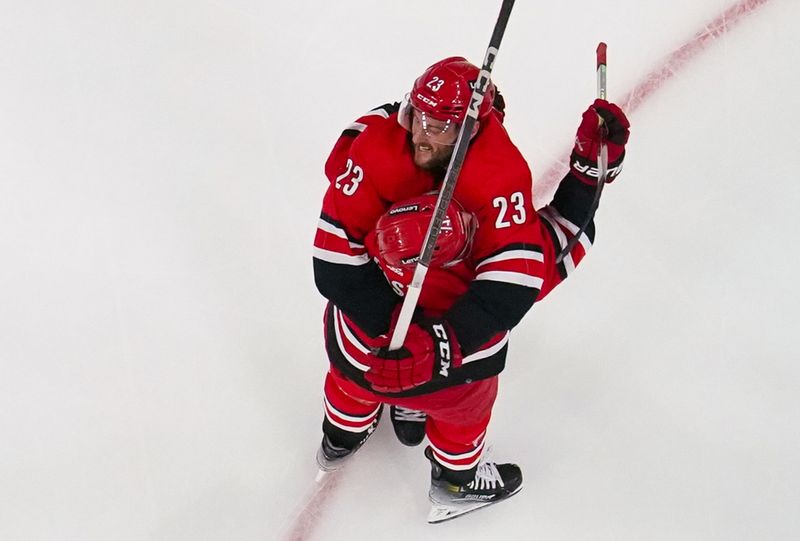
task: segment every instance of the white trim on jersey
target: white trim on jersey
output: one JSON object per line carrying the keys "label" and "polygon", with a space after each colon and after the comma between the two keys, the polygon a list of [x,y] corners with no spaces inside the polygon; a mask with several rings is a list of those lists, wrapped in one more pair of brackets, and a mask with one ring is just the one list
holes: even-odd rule
{"label": "white trim on jersey", "polygon": [[502,339],[497,343],[488,348],[476,352],[467,356],[462,359],[462,365],[483,359],[492,356],[503,348],[508,342],[510,333],[506,332]]}
{"label": "white trim on jersey", "polygon": [[345,131],[350,130],[358,131],[359,132],[363,132],[367,125],[359,122],[354,122],[347,127]]}
{"label": "white trim on jersey", "polygon": [[523,273],[507,271],[488,271],[477,274],[474,280],[484,280],[508,283],[519,285],[532,288],[541,289],[543,282],[543,278],[539,277],[536,277]]}
{"label": "white trim on jersey", "polygon": [[[548,212],[548,208],[546,207],[538,214],[545,219],[554,231],[557,237],[559,246],[559,253],[567,245],[568,241],[565,234],[550,212]],[[567,275],[570,275],[575,269],[575,265],[571,253],[567,253],[562,260],[562,264],[564,265]]]}
{"label": "white trim on jersey", "polygon": [[[576,235],[580,228],[567,219],[554,207],[548,207],[542,211],[548,213],[549,212],[552,218],[558,223],[571,232],[573,236]],[[592,243],[584,231],[578,241],[584,249],[584,252],[588,252],[592,245]]]}
{"label": "white trim on jersey", "polygon": [[314,257],[323,261],[336,264],[341,264],[355,266],[360,266],[369,263],[370,259],[367,254],[351,255],[341,253],[322,249],[323,248],[314,247],[313,252]]}
{"label": "white trim on jersey", "polygon": [[345,231],[341,228],[336,226],[322,218],[318,219],[318,229],[331,234],[337,237],[341,238],[345,240],[349,240],[347,235]]}
{"label": "white trim on jersey", "polygon": [[359,362],[349,354],[344,345],[339,325],[339,321],[335,320],[334,323],[335,334],[338,346],[342,354],[346,359],[349,363],[361,371],[364,372],[368,371],[370,367]]}
{"label": "white trim on jersey", "polygon": [[476,270],[482,266],[488,264],[516,259],[522,259],[542,262],[544,261],[544,257],[542,253],[530,250],[509,250],[483,260],[477,265]]}
{"label": "white trim on jersey", "polygon": [[334,305],[334,315],[337,321],[340,322],[345,336],[351,344],[352,344],[360,351],[365,354],[370,354],[371,352],[354,334],[344,319],[340,310]]}

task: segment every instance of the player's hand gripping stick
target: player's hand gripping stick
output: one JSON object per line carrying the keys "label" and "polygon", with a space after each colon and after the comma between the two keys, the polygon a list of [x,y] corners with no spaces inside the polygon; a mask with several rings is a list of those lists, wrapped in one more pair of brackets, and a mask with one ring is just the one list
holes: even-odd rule
{"label": "player's hand gripping stick", "polygon": [[[597,163],[597,186],[594,199],[589,213],[586,219],[579,229],[576,235],[570,239],[565,247],[558,255],[556,259],[556,263],[560,263],[566,255],[570,253],[576,244],[578,243],[586,228],[593,218],[596,211],[603,188],[606,181],[608,170],[608,150],[606,142],[602,141],[598,150]],[[605,101],[607,92],[607,44],[601,41],[596,50],[596,57],[597,93],[598,99]],[[598,122],[602,125],[603,121],[603,117],[598,114]]]}

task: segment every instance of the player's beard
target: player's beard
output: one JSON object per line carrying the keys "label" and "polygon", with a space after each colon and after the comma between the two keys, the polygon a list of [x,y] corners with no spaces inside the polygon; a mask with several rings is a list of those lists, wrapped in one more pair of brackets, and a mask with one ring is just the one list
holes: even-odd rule
{"label": "player's beard", "polygon": [[449,163],[453,149],[453,145],[438,145],[423,141],[415,144],[412,140],[412,148],[415,164],[422,169],[429,171],[436,171],[445,170]]}

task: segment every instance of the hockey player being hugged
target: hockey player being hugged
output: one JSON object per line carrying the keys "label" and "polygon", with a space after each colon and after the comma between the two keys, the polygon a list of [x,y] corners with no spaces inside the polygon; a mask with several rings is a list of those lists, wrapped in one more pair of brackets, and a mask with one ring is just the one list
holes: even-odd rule
{"label": "hockey player being hugged", "polygon": [[608,144],[608,182],[619,173],[629,132],[628,120],[618,106],[598,99],[583,113],[568,171],[549,205],[536,212],[532,205],[532,179],[529,167],[503,127],[504,103],[493,84],[489,83],[470,142],[412,324],[401,350],[389,351],[388,344],[405,288],[409,284],[436,202],[436,192],[443,179],[480,69],[460,57],[450,57],[433,64],[415,81],[404,101],[373,109],[345,129],[326,162],[325,171],[330,183],[325,195],[314,244],[314,272],[317,289],[329,300],[324,317],[324,337],[330,366],[324,386],[323,441],[316,457],[322,471],[332,472],[364,444],[376,426],[386,403],[399,440],[413,446],[428,438],[425,455],[431,464],[430,498],[433,504],[429,522],[439,522],[509,497],[522,488],[522,472],[516,464],[496,464],[483,457],[486,431],[506,357],[510,332],[534,304],[568,276],[580,262],[595,238],[594,222],[559,264],[555,259],[589,215],[597,182],[597,156],[601,140]]}

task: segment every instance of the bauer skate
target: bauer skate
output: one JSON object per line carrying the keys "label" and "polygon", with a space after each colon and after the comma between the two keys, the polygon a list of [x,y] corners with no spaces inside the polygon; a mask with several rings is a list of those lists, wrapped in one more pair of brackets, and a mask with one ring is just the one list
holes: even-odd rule
{"label": "bauer skate", "polygon": [[425,436],[425,428],[427,417],[424,412],[397,406],[390,406],[390,416],[397,439],[403,444],[407,446],[416,446],[420,444]]}
{"label": "bauer skate", "polygon": [[443,475],[443,468],[434,458],[429,446],[425,452],[426,456],[430,461],[432,466],[429,496],[432,505],[428,518],[428,523],[437,523],[449,520],[509,498],[521,490],[522,486],[522,471],[516,464],[497,464],[484,458],[479,464],[474,479],[466,485],[458,485],[448,482]]}

